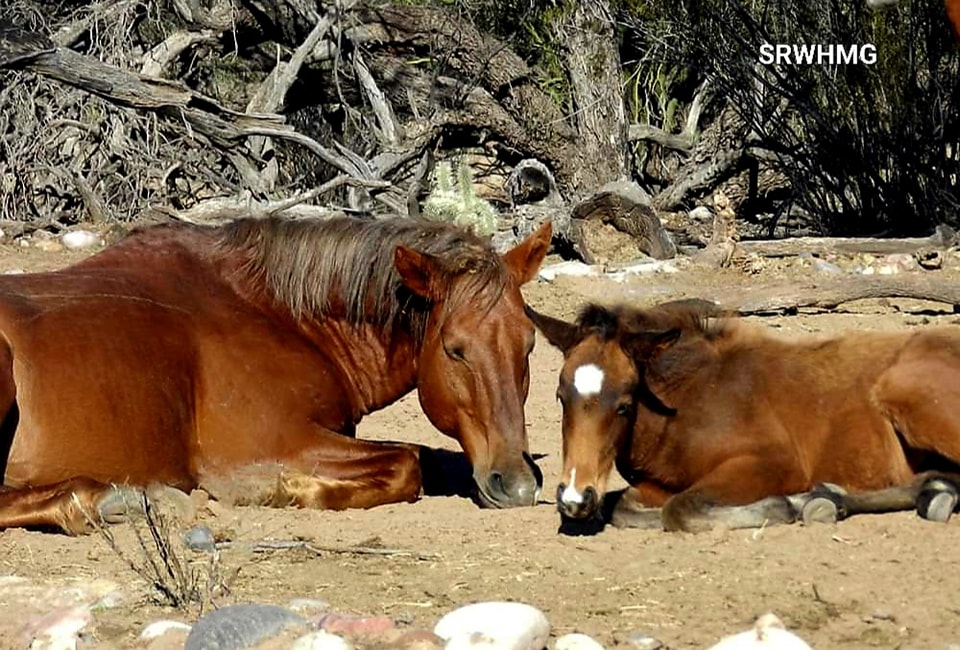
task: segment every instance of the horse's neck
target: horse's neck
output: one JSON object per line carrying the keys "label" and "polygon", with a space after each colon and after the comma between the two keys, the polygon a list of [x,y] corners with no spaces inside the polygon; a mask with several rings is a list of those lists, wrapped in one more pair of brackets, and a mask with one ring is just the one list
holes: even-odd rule
{"label": "horse's neck", "polygon": [[307,334],[332,362],[336,364],[356,397],[354,405],[355,416],[361,416],[389,405],[412,390],[416,386],[417,364],[417,352],[411,336],[405,333],[397,332],[388,337],[381,326],[370,324],[354,324],[335,317],[327,317],[321,321],[304,327]]}

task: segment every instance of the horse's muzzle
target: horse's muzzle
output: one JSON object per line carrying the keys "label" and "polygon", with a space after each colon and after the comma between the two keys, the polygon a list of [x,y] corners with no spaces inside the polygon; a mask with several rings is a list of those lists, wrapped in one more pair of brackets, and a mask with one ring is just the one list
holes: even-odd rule
{"label": "horse's muzzle", "polygon": [[523,453],[524,463],[519,467],[510,471],[492,470],[483,477],[475,477],[478,490],[479,501],[484,507],[499,508],[506,508],[532,506],[536,504],[542,488],[542,473],[527,453]]}
{"label": "horse's muzzle", "polygon": [[563,516],[572,519],[585,519],[599,515],[600,510],[600,496],[593,486],[586,487],[582,493],[569,489],[566,484],[562,483],[557,487],[556,500],[558,512]]}

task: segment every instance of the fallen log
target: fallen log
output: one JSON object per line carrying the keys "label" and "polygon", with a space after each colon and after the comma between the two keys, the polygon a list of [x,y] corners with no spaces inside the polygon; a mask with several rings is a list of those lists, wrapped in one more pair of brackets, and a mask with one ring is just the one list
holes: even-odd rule
{"label": "fallen log", "polygon": [[742,241],[737,246],[743,253],[759,255],[765,257],[786,257],[804,254],[873,254],[877,255],[896,254],[911,254],[928,249],[946,249],[960,244],[960,238],[955,230],[945,225],[939,225],[932,236],[913,238],[855,238],[801,237],[778,240],[764,240]]}
{"label": "fallen log", "polygon": [[768,288],[735,300],[721,302],[721,306],[742,315],[770,315],[796,312],[801,309],[832,310],[843,304],[864,299],[905,298],[931,301],[952,305],[955,311],[960,311],[960,286],[921,274],[912,276],[846,277],[829,283],[801,286],[791,285]]}

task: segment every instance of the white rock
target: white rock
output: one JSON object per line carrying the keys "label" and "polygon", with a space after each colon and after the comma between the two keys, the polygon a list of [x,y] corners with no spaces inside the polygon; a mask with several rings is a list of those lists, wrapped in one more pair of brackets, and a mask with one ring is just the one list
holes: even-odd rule
{"label": "white rock", "polygon": [[542,268],[539,273],[539,277],[544,280],[549,282],[561,275],[580,277],[597,276],[601,275],[603,271],[602,267],[595,265],[589,265],[579,261],[565,261]]}
{"label": "white rock", "polygon": [[688,218],[697,221],[708,221],[712,220],[713,216],[709,208],[705,206],[699,206],[688,212]]}
{"label": "white rock", "polygon": [[465,650],[469,648],[487,648],[499,650],[542,650],[546,645],[550,630],[550,623],[540,610],[532,606],[520,603],[495,601],[467,605],[446,614],[435,626],[434,633],[446,641],[445,650]]}
{"label": "white rock", "polygon": [[61,242],[67,249],[74,250],[80,250],[92,247],[102,243],[101,237],[96,233],[86,230],[75,230],[63,234],[61,238]]}
{"label": "white rock", "polygon": [[599,643],[588,635],[577,633],[573,633],[562,636],[558,638],[554,646],[555,650],[604,650],[604,646]]}
{"label": "white rock", "polygon": [[146,626],[138,637],[142,640],[150,640],[158,638],[171,631],[189,631],[191,626],[182,622],[169,620],[160,620],[152,623]]}
{"label": "white rock", "polygon": [[89,609],[83,605],[54,611],[29,624],[32,638],[30,646],[31,650],[75,650],[77,646],[78,636],[80,632],[92,619]]}
{"label": "white rock", "polygon": [[320,630],[300,637],[291,645],[291,650],[354,650],[354,646],[349,642],[343,638],[335,634]]}
{"label": "white rock", "polygon": [[771,613],[767,613],[758,618],[753,629],[734,635],[726,637],[716,644],[710,647],[709,650],[812,650],[809,645],[799,637],[786,630],[778,617]]}

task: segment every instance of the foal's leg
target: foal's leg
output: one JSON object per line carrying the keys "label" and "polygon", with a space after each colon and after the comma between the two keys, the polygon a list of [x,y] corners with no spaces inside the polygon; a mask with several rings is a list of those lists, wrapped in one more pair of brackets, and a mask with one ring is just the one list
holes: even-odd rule
{"label": "foal's leg", "polygon": [[238,468],[200,470],[199,485],[218,500],[239,505],[293,506],[338,510],[352,508],[368,508],[389,503],[417,501],[422,493],[422,476],[419,459],[419,447],[400,443],[382,443],[351,438],[325,431],[317,435],[311,448],[275,461],[251,463]]}

